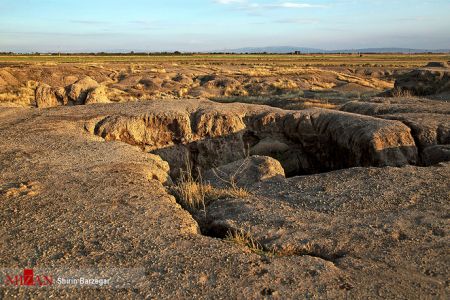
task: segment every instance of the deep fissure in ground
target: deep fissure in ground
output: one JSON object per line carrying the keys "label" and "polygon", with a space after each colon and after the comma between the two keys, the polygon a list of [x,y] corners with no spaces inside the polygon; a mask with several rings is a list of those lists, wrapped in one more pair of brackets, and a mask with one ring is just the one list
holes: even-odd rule
{"label": "deep fissure in ground", "polygon": [[[418,163],[417,148],[410,133],[410,129],[402,123],[335,111],[317,109],[289,112],[268,111],[242,114],[206,109],[199,109],[191,113],[169,112],[150,113],[136,116],[125,116],[119,115],[106,117],[95,124],[94,133],[106,140],[118,140],[140,147],[143,151],[158,155],[169,164],[171,177],[175,183],[188,163],[191,167],[191,174],[193,178],[207,170],[225,165],[253,155],[268,156],[278,160],[281,164],[287,177],[319,173],[353,167],[386,166],[398,166]],[[213,226],[205,211],[189,209],[178,197],[178,202],[186,208],[198,223],[203,235],[222,239],[235,232],[233,228]],[[297,249],[292,254],[317,256],[332,261],[339,258],[342,254]]]}

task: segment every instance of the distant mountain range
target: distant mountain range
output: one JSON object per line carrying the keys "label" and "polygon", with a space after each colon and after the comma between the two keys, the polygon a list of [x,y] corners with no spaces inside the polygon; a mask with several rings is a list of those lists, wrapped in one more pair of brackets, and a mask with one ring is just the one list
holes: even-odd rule
{"label": "distant mountain range", "polygon": [[314,48],[301,47],[289,46],[272,46],[270,47],[251,47],[232,49],[218,50],[212,52],[227,53],[236,53],[240,54],[247,53],[277,53],[275,54],[292,53],[298,51],[302,53],[368,53],[426,53],[430,52],[435,53],[450,52],[450,49],[422,49],[400,48],[374,48],[352,49],[330,50],[326,50]]}

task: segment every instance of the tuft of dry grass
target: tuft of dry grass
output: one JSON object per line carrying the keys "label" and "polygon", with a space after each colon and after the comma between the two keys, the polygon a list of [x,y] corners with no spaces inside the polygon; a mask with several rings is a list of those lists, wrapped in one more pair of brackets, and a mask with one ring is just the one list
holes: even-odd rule
{"label": "tuft of dry grass", "polygon": [[5,90],[0,93],[0,104],[8,102],[16,104],[20,106],[28,106],[32,104],[35,100],[35,93],[36,83],[32,81],[27,81],[26,85],[19,87],[9,87]]}
{"label": "tuft of dry grass", "polygon": [[239,188],[231,187],[226,189],[216,188],[208,184],[203,183],[200,178],[195,178],[192,176],[186,175],[181,177],[177,183],[172,189],[182,206],[188,209],[197,211],[200,210],[205,210],[208,205],[217,199],[228,198],[248,198],[250,195],[249,191],[243,188]]}
{"label": "tuft of dry grass", "polygon": [[164,68],[152,68],[151,67],[150,72],[158,73],[162,74],[167,73],[166,69]]}
{"label": "tuft of dry grass", "polygon": [[225,192],[222,194],[233,198],[247,198],[251,196],[251,194],[247,189],[240,187],[230,187],[232,188],[224,189],[215,189]]}
{"label": "tuft of dry grass", "polygon": [[[192,166],[189,159],[186,157],[185,164],[185,170],[181,170],[179,180],[172,188],[172,190],[181,205],[185,208],[191,211],[202,211],[206,212],[206,208],[209,204],[218,199],[230,197],[233,198],[246,198],[250,196],[250,193],[246,189],[238,187],[234,185],[229,188],[216,188],[203,182],[202,175],[194,176]],[[197,173],[201,174],[199,170]]]}
{"label": "tuft of dry grass", "polygon": [[254,69],[244,69],[240,70],[239,74],[242,75],[244,75],[252,77],[263,77],[272,76],[272,72],[269,70],[265,68],[257,67],[252,68]]}
{"label": "tuft of dry grass", "polygon": [[288,90],[297,89],[298,87],[298,85],[293,81],[288,79],[284,80],[278,79],[278,80],[272,83],[271,82],[271,87],[275,89],[284,90]]}
{"label": "tuft of dry grass", "polygon": [[331,109],[335,109],[338,107],[334,104],[330,103],[324,103],[317,101],[311,102],[313,101],[305,101],[300,104],[303,105],[304,108],[311,108],[313,107],[318,108]]}
{"label": "tuft of dry grass", "polygon": [[197,210],[202,209],[206,211],[205,196],[207,187],[202,183],[202,179],[199,175],[196,179],[193,175],[192,165],[188,156],[185,159],[185,170],[180,170],[180,177],[178,180],[177,184],[173,187],[173,191],[177,197],[181,205],[186,208],[190,210]]}
{"label": "tuft of dry grass", "polygon": [[237,230],[229,230],[224,240],[226,241],[234,243],[252,252],[262,256],[273,257],[301,256],[306,255],[322,258],[331,261],[343,256],[347,253],[341,250],[331,250],[316,244],[309,243],[305,245],[299,246],[292,244],[283,245],[282,247],[276,247],[268,248],[262,245],[250,232],[243,229]]}
{"label": "tuft of dry grass", "polygon": [[242,229],[235,231],[229,231],[226,237],[225,236],[225,240],[247,248],[252,252],[259,254],[266,254],[263,247],[249,232]]}
{"label": "tuft of dry grass", "polygon": [[206,187],[202,184],[198,182],[191,176],[185,176],[181,177],[178,182],[173,189],[179,200],[181,205],[186,208],[192,210],[206,209],[205,198],[205,193]]}
{"label": "tuft of dry grass", "polygon": [[392,97],[397,98],[409,98],[414,97],[414,95],[411,91],[399,88],[396,88],[391,91],[391,93]]}
{"label": "tuft of dry grass", "polygon": [[299,251],[298,247],[292,244],[288,244],[281,248],[273,248],[271,254],[272,252],[274,256],[281,257],[292,256],[297,255],[301,255],[300,251]]}

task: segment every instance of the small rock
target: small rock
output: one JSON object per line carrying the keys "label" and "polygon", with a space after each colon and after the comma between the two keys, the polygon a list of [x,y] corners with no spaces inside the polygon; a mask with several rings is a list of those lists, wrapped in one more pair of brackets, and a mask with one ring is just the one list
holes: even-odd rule
{"label": "small rock", "polygon": [[229,164],[212,169],[206,172],[204,176],[204,180],[217,187],[228,187],[231,185],[244,186],[248,186],[261,181],[276,177],[280,177],[284,178],[285,176],[284,170],[279,161],[276,160],[270,157],[262,156],[251,156],[247,158],[233,162]]}

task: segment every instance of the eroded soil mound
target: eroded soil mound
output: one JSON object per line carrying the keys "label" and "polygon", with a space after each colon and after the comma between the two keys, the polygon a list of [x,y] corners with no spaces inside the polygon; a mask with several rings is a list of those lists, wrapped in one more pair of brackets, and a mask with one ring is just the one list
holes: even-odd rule
{"label": "eroded soil mound", "polygon": [[395,83],[395,89],[401,91],[407,91],[417,96],[426,96],[446,93],[446,94],[450,93],[450,69],[444,66],[439,68],[433,67],[434,68],[429,67],[427,68],[414,70],[409,73],[403,75],[398,77]]}
{"label": "eroded soil mound", "polygon": [[[329,101],[294,101],[305,96],[305,91],[309,92],[332,91],[337,94],[335,102],[340,102],[348,96],[357,96],[363,94],[374,94],[392,89],[396,74],[403,73],[403,69],[387,69],[366,66],[350,67],[322,66],[324,67],[278,65],[269,63],[261,64],[238,65],[225,62],[201,65],[193,63],[180,66],[168,63],[131,65],[113,64],[76,64],[42,65],[38,64],[5,66],[0,68],[0,104],[6,106],[35,106],[43,108],[65,105],[70,105],[162,99],[207,98],[222,101],[240,101],[249,97],[267,99],[276,98],[291,99],[295,102],[285,103],[281,102],[277,105],[283,108],[298,109],[302,106],[307,107],[322,107]],[[29,93],[30,97],[24,97],[24,93]]]}
{"label": "eroded soil mound", "polygon": [[[424,165],[430,165],[440,161],[448,161],[448,156],[447,145],[450,145],[450,105],[448,102],[411,98],[376,98],[366,102],[350,102],[344,105],[341,109],[345,111],[373,116],[380,118],[400,121],[410,128],[420,154],[420,163]],[[430,150],[434,153],[430,159]],[[431,149],[426,149],[429,147],[434,147]],[[437,152],[442,152],[438,156]]]}
{"label": "eroded soil mound", "polygon": [[450,65],[446,62],[432,62],[428,63],[425,67],[434,68],[448,68],[449,66]]}
{"label": "eroded soil mound", "polygon": [[[211,298],[281,298],[385,298],[443,297],[447,294],[448,200],[449,162],[426,168],[410,165],[417,163],[418,155],[434,155],[430,149],[423,153],[413,130],[403,121],[322,109],[288,111],[262,106],[239,104],[228,105],[196,100],[180,100],[75,106],[50,109],[4,109],[0,111],[1,223],[0,263],[8,267],[102,269],[122,267],[140,270],[128,289],[1,289],[0,295],[6,297],[129,297],[191,298],[201,296]],[[185,157],[205,175],[205,181],[223,191],[220,195],[203,203],[196,211],[183,209],[169,192]],[[282,176],[324,171],[334,172],[288,178]],[[229,192],[237,188],[244,188],[238,193]]]}
{"label": "eroded soil mound", "polygon": [[205,170],[243,158],[247,153],[270,156],[279,160],[289,176],[314,173],[356,166],[398,166],[417,163],[417,149],[409,128],[400,122],[323,109],[311,109],[294,112],[259,106],[240,104],[224,105],[206,101],[185,101],[176,104],[152,107],[149,111],[130,112],[111,115],[93,124],[89,124],[90,131],[108,141],[119,140],[159,155],[173,166],[172,173],[175,176],[187,157],[194,167]]}

